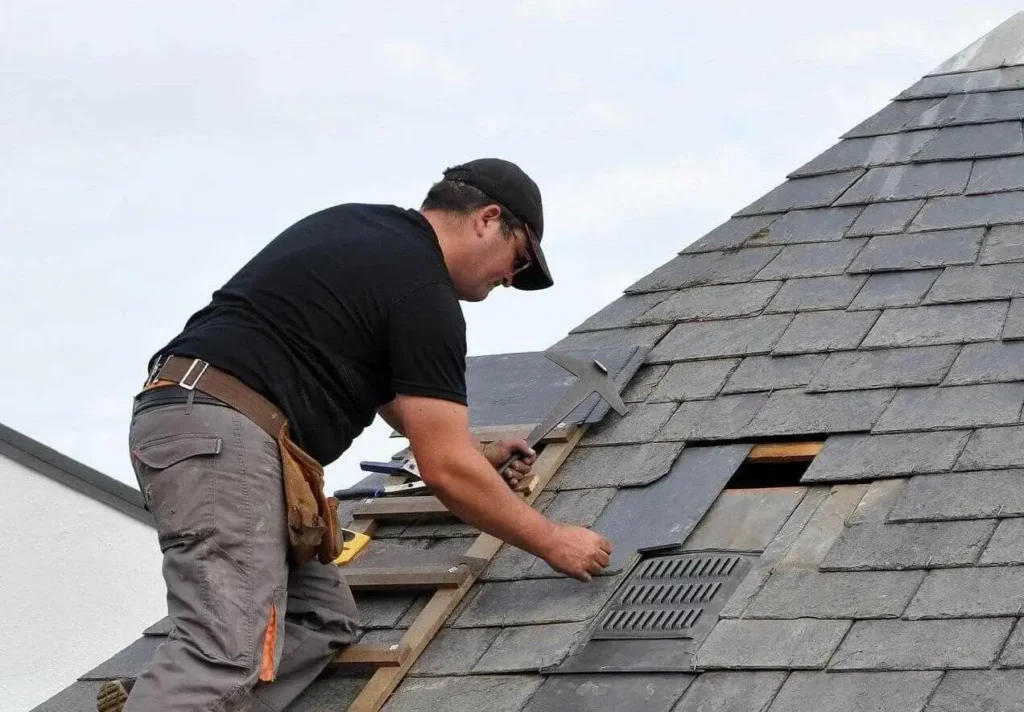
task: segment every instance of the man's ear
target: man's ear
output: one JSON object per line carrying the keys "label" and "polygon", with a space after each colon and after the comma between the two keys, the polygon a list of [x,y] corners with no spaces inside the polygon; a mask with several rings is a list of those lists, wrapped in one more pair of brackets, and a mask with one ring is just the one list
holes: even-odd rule
{"label": "man's ear", "polygon": [[501,209],[498,205],[490,204],[479,210],[477,216],[476,225],[478,236],[482,236],[488,222],[492,221],[496,221],[500,219]]}

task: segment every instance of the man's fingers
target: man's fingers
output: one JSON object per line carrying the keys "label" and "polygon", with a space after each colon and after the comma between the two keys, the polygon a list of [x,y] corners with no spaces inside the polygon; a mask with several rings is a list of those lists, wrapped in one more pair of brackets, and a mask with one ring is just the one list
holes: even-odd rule
{"label": "man's fingers", "polygon": [[610,541],[603,537],[599,537],[599,545],[602,550],[610,555],[613,551],[613,547]]}
{"label": "man's fingers", "polygon": [[599,551],[595,556],[595,559],[602,568],[607,567],[610,563],[610,558],[609,554],[603,551]]}

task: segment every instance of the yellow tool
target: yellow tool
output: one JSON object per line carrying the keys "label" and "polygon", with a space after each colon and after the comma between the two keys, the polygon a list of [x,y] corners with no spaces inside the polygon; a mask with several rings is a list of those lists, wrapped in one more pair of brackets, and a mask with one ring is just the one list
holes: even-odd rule
{"label": "yellow tool", "polygon": [[345,564],[354,558],[370,541],[370,537],[362,533],[347,529],[342,527],[341,531],[343,536],[343,549],[341,553],[333,562],[340,566]]}

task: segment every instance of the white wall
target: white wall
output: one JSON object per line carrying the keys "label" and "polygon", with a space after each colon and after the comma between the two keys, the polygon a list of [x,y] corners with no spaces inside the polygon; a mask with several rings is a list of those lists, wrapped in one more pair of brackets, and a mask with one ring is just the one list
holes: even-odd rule
{"label": "white wall", "polygon": [[30,710],[139,637],[143,629],[166,614],[165,589],[160,572],[161,558],[154,529],[0,455],[0,678],[0,706],[7,712]]}

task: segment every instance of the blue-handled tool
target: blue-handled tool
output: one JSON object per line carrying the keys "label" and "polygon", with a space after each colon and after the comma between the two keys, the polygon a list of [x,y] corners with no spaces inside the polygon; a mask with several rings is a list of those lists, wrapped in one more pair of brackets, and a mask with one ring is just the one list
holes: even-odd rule
{"label": "blue-handled tool", "polygon": [[427,490],[427,485],[421,481],[417,481],[408,483],[395,485],[357,485],[347,489],[335,491],[334,496],[340,500],[365,499],[377,498],[386,496],[416,494]]}

